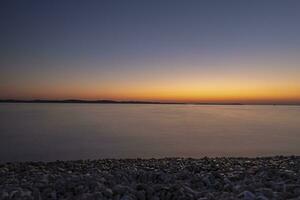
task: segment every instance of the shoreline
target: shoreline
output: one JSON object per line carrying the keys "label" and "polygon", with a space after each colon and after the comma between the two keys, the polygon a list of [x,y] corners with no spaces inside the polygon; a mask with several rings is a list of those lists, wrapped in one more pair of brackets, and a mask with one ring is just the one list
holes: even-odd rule
{"label": "shoreline", "polygon": [[300,156],[275,156],[271,157],[265,157],[249,158],[245,157],[189,158],[133,159],[110,159],[40,162],[13,162],[0,164],[0,199],[94,199],[135,200],[184,199],[259,199],[263,200],[270,199],[295,199],[300,197]]}
{"label": "shoreline", "polygon": [[43,99],[29,100],[6,99],[5,99],[0,99],[0,103],[29,103],[27,104],[36,103],[42,104],[47,103],[52,103],[56,104],[60,103],[65,104],[137,104],[164,105],[235,105],[239,106],[246,105],[260,105],[281,106],[300,106],[300,103],[297,102],[293,103],[250,103],[230,102],[226,103],[210,102],[176,102],[168,101],[170,102],[150,101],[143,101],[131,100],[127,101],[107,100],[106,99],[100,100],[86,100],[76,99],[54,100],[47,100]]}

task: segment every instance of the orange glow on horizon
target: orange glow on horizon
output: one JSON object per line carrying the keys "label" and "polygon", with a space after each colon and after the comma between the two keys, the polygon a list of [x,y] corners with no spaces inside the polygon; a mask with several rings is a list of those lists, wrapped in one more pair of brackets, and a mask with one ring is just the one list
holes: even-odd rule
{"label": "orange glow on horizon", "polygon": [[183,64],[170,71],[170,67],[151,67],[140,70],[129,71],[123,70],[105,73],[100,73],[101,71],[91,71],[84,73],[82,71],[57,75],[51,74],[46,78],[40,78],[42,75],[29,76],[28,79],[21,79],[14,83],[7,81],[6,85],[0,85],[0,98],[23,99],[74,99],[93,100],[100,99],[150,101],[173,102],[240,103],[300,103],[300,81],[299,77],[300,69],[291,64],[291,70],[285,70],[277,64],[273,64],[274,68],[264,65],[260,69],[252,70],[260,64],[254,64],[247,66],[237,63],[233,63],[234,69],[228,68],[223,69],[221,64],[213,67],[214,71],[210,67],[198,69],[196,64],[189,70],[182,66],[189,66]]}
{"label": "orange glow on horizon", "polygon": [[104,89],[96,87],[97,86],[87,88],[65,87],[61,87],[57,89],[51,88],[43,90],[36,88],[24,92],[8,93],[9,94],[8,98],[25,99],[78,99],[93,100],[100,99],[123,100],[153,101],[172,102],[193,102],[222,103],[220,102],[229,103],[274,103],[278,102],[287,103],[300,102],[300,87],[264,87],[236,85],[235,86],[223,84],[223,86],[219,85],[207,87],[199,86],[190,87],[182,85],[172,86],[157,86],[147,87],[142,85],[133,87],[123,86],[125,87],[113,87]]}

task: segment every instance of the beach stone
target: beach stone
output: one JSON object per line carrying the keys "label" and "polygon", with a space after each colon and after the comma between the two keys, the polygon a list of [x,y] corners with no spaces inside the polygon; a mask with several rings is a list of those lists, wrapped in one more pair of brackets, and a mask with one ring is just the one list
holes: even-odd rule
{"label": "beach stone", "polygon": [[111,198],[113,195],[113,193],[111,189],[107,188],[103,191],[104,196],[109,197],[107,198]]}
{"label": "beach stone", "polygon": [[153,196],[150,200],[159,200],[161,199],[157,196]]}
{"label": "beach stone", "polygon": [[269,198],[268,198],[263,195],[258,195],[256,199],[259,200],[269,200]]}
{"label": "beach stone", "polygon": [[11,192],[9,196],[10,199],[20,199],[21,197],[21,192],[19,190],[15,190]]}
{"label": "beach stone", "polygon": [[128,187],[121,185],[117,184],[119,185],[115,185],[113,188],[113,193],[116,194],[124,194],[128,189]]}
{"label": "beach stone", "polygon": [[253,192],[247,191],[245,191],[241,193],[238,195],[238,197],[243,199],[244,200],[254,200],[256,198],[255,194],[251,193]]}
{"label": "beach stone", "polygon": [[134,200],[134,198],[128,195],[124,195],[120,200]]}
{"label": "beach stone", "polygon": [[268,188],[263,188],[261,189],[260,190],[260,191],[264,196],[269,198],[273,198],[274,195],[272,189]]}
{"label": "beach stone", "polygon": [[295,193],[293,192],[300,188],[300,185],[296,184],[286,184],[285,187],[284,191],[292,193]]}
{"label": "beach stone", "polygon": [[200,159],[186,158],[140,159],[112,159],[46,162],[32,162],[0,164],[0,200],[9,200],[13,199],[28,200],[56,199],[69,200],[89,199],[118,200],[163,200],[218,199],[244,199],[249,200],[300,199],[300,157],[286,157],[241,158],[204,158]]}
{"label": "beach stone", "polygon": [[300,188],[295,188],[294,190],[294,194],[297,196],[300,196]]}
{"label": "beach stone", "polygon": [[28,198],[32,196],[31,193],[33,192],[29,191],[21,191],[21,197],[24,198]]}
{"label": "beach stone", "polygon": [[146,200],[146,196],[144,191],[137,191],[136,196],[138,200]]}
{"label": "beach stone", "polygon": [[3,191],[1,195],[1,200],[4,200],[9,199],[9,193],[5,191]]}

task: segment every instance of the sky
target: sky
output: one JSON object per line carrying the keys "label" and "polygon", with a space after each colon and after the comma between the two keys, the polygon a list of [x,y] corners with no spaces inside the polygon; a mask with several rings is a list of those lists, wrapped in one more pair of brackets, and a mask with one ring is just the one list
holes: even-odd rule
{"label": "sky", "polygon": [[189,0],[185,1],[179,0],[130,0],[126,1],[118,0],[59,0],[1,0],[0,8],[0,99],[83,99],[92,100],[97,99],[190,102],[230,102],[253,103],[300,103],[300,1],[296,0]]}

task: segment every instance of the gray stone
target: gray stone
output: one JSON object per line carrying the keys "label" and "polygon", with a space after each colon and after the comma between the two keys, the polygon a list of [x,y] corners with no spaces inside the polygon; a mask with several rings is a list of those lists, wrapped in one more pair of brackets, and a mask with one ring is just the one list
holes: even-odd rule
{"label": "gray stone", "polygon": [[251,193],[253,192],[247,191],[245,191],[241,193],[238,195],[238,197],[243,199],[244,200],[254,200],[256,198],[255,194]]}

